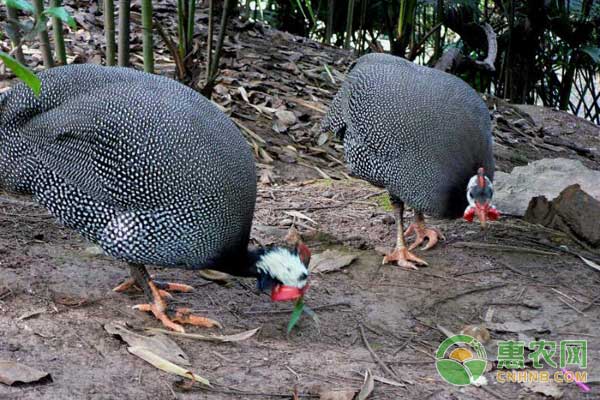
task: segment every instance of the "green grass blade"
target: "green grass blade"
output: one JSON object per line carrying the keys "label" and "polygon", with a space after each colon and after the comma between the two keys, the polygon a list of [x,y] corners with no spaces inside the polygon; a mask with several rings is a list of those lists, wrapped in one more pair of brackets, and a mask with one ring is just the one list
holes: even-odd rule
{"label": "green grass blade", "polygon": [[37,97],[40,94],[41,88],[41,82],[37,76],[33,72],[23,65],[6,53],[0,51],[0,58],[8,68],[12,70],[15,75],[20,79],[28,86],[29,86]]}
{"label": "green grass blade", "polygon": [[292,330],[299,320],[303,312],[305,306],[302,296],[296,303],[289,322],[287,328],[287,334],[289,335]]}
{"label": "green grass blade", "polygon": [[49,16],[58,18],[66,24],[72,29],[76,29],[76,23],[73,17],[68,13],[64,7],[52,7],[45,10],[43,13]]}
{"label": "green grass blade", "polygon": [[3,3],[8,7],[28,12],[33,13],[34,11],[33,5],[25,0],[2,0]]}

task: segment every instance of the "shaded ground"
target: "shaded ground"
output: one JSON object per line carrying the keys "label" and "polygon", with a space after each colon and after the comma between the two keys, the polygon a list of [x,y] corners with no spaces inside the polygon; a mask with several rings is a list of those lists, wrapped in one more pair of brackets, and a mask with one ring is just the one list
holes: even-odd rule
{"label": "shaded ground", "polygon": [[[163,373],[127,352],[125,344],[104,331],[102,325],[114,320],[123,320],[135,327],[158,326],[157,321],[129,307],[143,300],[142,295],[113,293],[110,289],[127,275],[124,265],[104,257],[85,256],[88,244],[66,229],[58,227],[39,207],[0,204],[0,252],[2,256],[0,287],[0,359],[11,359],[50,372],[54,382],[13,388],[0,385],[0,397],[12,399],[113,398],[127,399],[174,398],[271,398],[264,393],[277,394],[289,399],[295,386],[301,394],[316,393],[318,386],[329,388],[359,388],[362,382],[361,373],[370,368],[375,375],[410,382],[404,389],[377,382],[373,399],[424,398],[444,399],[541,398],[518,384],[496,384],[493,370],[488,375],[488,386],[457,389],[444,383],[436,372],[431,354],[445,337],[440,329],[457,332],[466,324],[487,324],[493,339],[541,338],[551,340],[582,338],[589,339],[589,380],[600,382],[600,334],[597,329],[600,312],[598,295],[599,275],[575,257],[563,254],[540,256],[525,252],[471,249],[462,247],[464,242],[511,245],[550,252],[555,244],[572,244],[562,235],[507,218],[494,225],[485,239],[476,227],[459,222],[434,221],[446,233],[447,241],[424,255],[432,266],[414,272],[380,264],[381,256],[373,247],[391,245],[395,226],[378,204],[383,202],[379,190],[355,181],[338,183],[322,180],[310,183],[261,188],[254,237],[264,243],[281,241],[291,217],[285,211],[296,210],[315,221],[301,220],[298,226],[315,254],[329,247],[359,255],[358,260],[342,271],[313,277],[307,302],[314,307],[334,304],[319,311],[320,332],[310,319],[304,319],[288,339],[284,331],[290,314],[277,312],[290,306],[270,303],[267,296],[256,294],[252,280],[233,280],[229,288],[205,281],[193,272],[155,268],[154,272],[161,278],[189,283],[198,287],[194,293],[178,295],[176,299],[223,323],[227,334],[262,326],[259,336],[234,344],[215,344],[175,338],[190,357],[194,371],[210,379],[220,391],[240,390],[264,394],[257,396],[209,392],[194,387],[191,393],[179,391],[174,377]],[[390,376],[373,361],[357,328],[363,324],[368,343],[397,376]],[[595,398],[596,394],[585,397],[573,384],[561,385],[566,399]],[[493,343],[487,346],[491,359],[496,355]],[[34,310],[42,313],[22,319]]]}

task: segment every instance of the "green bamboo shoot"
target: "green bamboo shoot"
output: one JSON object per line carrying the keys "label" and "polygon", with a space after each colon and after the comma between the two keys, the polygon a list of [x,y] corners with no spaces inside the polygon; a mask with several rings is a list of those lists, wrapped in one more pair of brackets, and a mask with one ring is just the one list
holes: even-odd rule
{"label": "green bamboo shoot", "polygon": [[143,35],[143,48],[144,70],[145,72],[154,73],[153,41],[153,30],[152,7],[152,0],[141,0]]}
{"label": "green bamboo shoot", "polygon": [[115,65],[116,46],[115,39],[115,27],[114,4],[114,0],[104,0],[104,25],[106,44],[106,65],[111,66]]}
{"label": "green bamboo shoot", "polygon": [[[46,28],[40,30],[38,36],[40,43],[40,48],[42,55],[44,65],[46,68],[50,68],[54,66],[54,62],[52,57],[50,43],[48,33]],[[43,15],[44,9],[44,5],[43,0],[33,0],[34,16],[37,21],[47,21],[45,16]]]}
{"label": "green bamboo shoot", "polygon": [[125,67],[129,66],[130,48],[130,0],[119,0],[119,36],[118,59],[118,65]]}

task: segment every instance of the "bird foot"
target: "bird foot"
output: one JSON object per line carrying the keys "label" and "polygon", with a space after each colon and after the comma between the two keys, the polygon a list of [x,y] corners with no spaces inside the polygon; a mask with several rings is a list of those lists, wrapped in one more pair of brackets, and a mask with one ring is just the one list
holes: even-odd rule
{"label": "bird foot", "polygon": [[414,270],[418,270],[417,264],[428,266],[427,262],[414,255],[405,247],[396,247],[390,254],[386,255],[383,259],[382,264],[394,263],[399,266],[405,268]]}
{"label": "bird foot", "polygon": [[[159,281],[153,281],[158,290],[158,291],[162,298],[166,298],[170,299],[174,297],[168,291],[179,292],[190,292],[194,289],[192,286],[184,284]],[[128,290],[133,289],[140,291],[142,290],[135,282],[134,278],[129,278],[114,288],[113,287],[113,291],[118,292],[124,292]]]}
{"label": "bird foot", "polygon": [[193,315],[189,308],[177,308],[172,311],[169,310],[166,302],[155,282],[149,280],[148,284],[152,292],[154,300],[149,304],[140,304],[133,307],[133,308],[141,311],[150,312],[167,328],[180,333],[185,333],[185,330],[181,324],[186,324],[209,328],[214,327],[222,328],[220,323],[209,318]]}
{"label": "bird foot", "polygon": [[414,234],[416,237],[414,242],[409,246],[408,250],[412,250],[421,245],[428,238],[428,243],[420,249],[423,250],[428,250],[435,246],[438,243],[439,239],[445,240],[445,238],[441,231],[437,228],[426,228],[424,224],[414,223],[412,222],[404,233],[405,236],[410,236]]}

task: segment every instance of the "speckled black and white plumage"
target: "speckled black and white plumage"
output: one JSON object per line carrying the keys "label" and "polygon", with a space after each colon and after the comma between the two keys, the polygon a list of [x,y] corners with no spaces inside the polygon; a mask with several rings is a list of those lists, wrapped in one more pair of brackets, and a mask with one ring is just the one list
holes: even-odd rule
{"label": "speckled black and white plumage", "polygon": [[465,192],[468,183],[479,167],[484,167],[488,178],[493,179],[494,164],[489,112],[479,95],[462,80],[444,72],[415,64],[401,58],[383,54],[369,54],[358,59],[331,105],[322,125],[323,131],[333,131],[343,139],[346,160],[353,175],[387,189],[393,198],[404,201],[418,211],[435,216],[453,218],[461,216],[467,204]]}
{"label": "speckled black and white plumage", "polygon": [[38,99],[21,83],[0,98],[0,185],[16,191],[29,193],[63,223],[97,243],[110,255],[128,262],[192,268],[210,267],[227,259],[229,269],[241,268],[246,265],[235,262],[246,257],[256,195],[256,181],[254,161],[249,147],[236,127],[216,106],[194,91],[170,79],[123,68],[111,68],[92,65],[78,65],[55,68],[41,73],[42,93]]}

